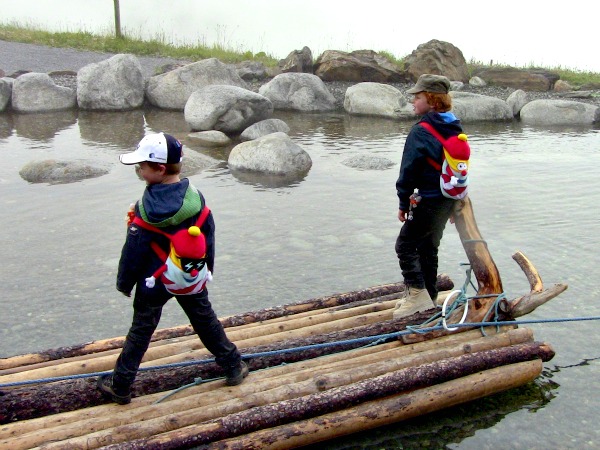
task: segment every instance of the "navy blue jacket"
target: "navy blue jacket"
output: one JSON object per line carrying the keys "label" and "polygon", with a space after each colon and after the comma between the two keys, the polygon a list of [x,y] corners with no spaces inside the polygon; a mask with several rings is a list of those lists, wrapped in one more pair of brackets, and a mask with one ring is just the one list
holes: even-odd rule
{"label": "navy blue jacket", "polygon": [[[443,197],[440,187],[440,171],[435,168],[428,162],[427,158],[431,158],[441,166],[443,159],[443,151],[442,144],[422,126],[415,124],[412,128],[407,137],[405,144],[398,178],[396,184],[397,194],[399,198],[399,210],[409,211],[409,198],[415,188],[419,189],[420,195],[425,198],[434,198]],[[428,122],[445,138],[462,133],[462,127],[459,120],[451,113],[429,112],[423,116],[419,122]]]}
{"label": "navy blue jacket", "polygon": [[[189,199],[191,194],[200,196],[201,206],[205,205],[204,197],[197,189],[189,184],[189,180],[185,178],[178,183],[170,184],[156,184],[147,186],[145,190],[141,201],[148,221],[169,234],[173,234],[179,230],[195,225],[201,209],[195,204],[191,208]],[[119,291],[129,295],[136,283],[145,283],[145,279],[153,274],[165,262],[151,249],[151,242],[157,242],[167,255],[170,250],[170,240],[166,237],[133,224],[129,227],[126,240],[121,253],[118,270],[116,287]],[[211,211],[201,228],[206,240],[207,264],[208,270],[214,273],[215,243],[215,224]],[[135,216],[142,218],[139,202],[135,206]]]}

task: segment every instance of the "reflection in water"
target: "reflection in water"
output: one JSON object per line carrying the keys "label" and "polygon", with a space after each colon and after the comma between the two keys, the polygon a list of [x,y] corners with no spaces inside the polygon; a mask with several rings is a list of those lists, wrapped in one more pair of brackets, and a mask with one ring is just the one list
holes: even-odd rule
{"label": "reflection in water", "polygon": [[248,171],[235,170],[231,169],[231,173],[238,181],[259,187],[270,188],[275,188],[286,187],[298,184],[306,178],[308,172],[287,174],[272,174]]}
{"label": "reflection in water", "polygon": [[58,111],[46,113],[20,114],[13,114],[14,128],[19,136],[30,139],[43,142],[47,142],[54,138],[59,132],[73,126],[77,120],[78,111],[75,108],[70,110]]}
{"label": "reflection in water", "polygon": [[[353,434],[328,443],[327,450],[372,449],[410,449],[419,448],[447,450],[450,443],[458,443],[482,430],[493,427],[510,413],[524,409],[534,412],[548,404],[556,396],[559,385],[549,380],[541,378],[526,385],[474,401],[369,431]],[[322,444],[303,447],[307,450],[321,450]]]}
{"label": "reflection in water", "polygon": [[135,148],[140,140],[144,137],[145,132],[144,127],[144,114],[142,110],[135,110],[120,112],[110,112],[88,111],[81,110],[79,114],[79,126],[81,138],[85,141],[95,144],[99,144],[113,146],[123,149],[128,149]]}
{"label": "reflection in water", "polygon": [[157,108],[148,107],[145,111],[146,122],[151,132],[159,132],[163,131],[174,136],[182,140],[184,136],[191,132],[189,126],[187,125],[183,111],[174,111],[164,110]]}
{"label": "reflection in water", "polygon": [[13,118],[11,114],[0,114],[0,139],[7,138],[11,136],[13,132],[14,124]]}

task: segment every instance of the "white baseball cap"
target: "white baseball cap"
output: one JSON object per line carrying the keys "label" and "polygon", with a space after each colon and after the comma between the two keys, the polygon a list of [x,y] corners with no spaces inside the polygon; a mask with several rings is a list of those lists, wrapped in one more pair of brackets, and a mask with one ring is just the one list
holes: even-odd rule
{"label": "white baseball cap", "polygon": [[173,164],[181,162],[183,156],[182,145],[177,139],[170,135],[162,132],[155,134],[147,135],[140,141],[135,151],[120,155],[119,158],[121,163],[128,165],[136,164],[142,162],[155,162],[165,164]]}

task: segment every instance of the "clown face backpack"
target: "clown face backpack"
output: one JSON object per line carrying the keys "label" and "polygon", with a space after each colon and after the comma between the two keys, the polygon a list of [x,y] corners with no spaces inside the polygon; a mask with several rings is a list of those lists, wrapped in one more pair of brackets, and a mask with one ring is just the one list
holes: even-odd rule
{"label": "clown face backpack", "polygon": [[431,124],[424,122],[418,123],[435,137],[443,145],[443,160],[441,165],[436,161],[431,158],[427,158],[429,163],[440,172],[440,186],[442,194],[446,197],[453,199],[463,199],[468,193],[468,186],[469,182],[468,175],[470,152],[470,147],[467,141],[467,135],[463,133],[444,139]]}
{"label": "clown face backpack", "polygon": [[212,280],[212,275],[206,264],[206,240],[200,229],[210,212],[208,207],[204,205],[194,226],[182,229],[171,235],[148,223],[138,216],[134,217],[132,222],[143,228],[163,235],[170,239],[170,250],[168,256],[156,242],[152,242],[151,246],[154,251],[165,263],[152,274],[153,275],[145,279],[147,288],[154,288],[157,277],[161,279],[167,291],[175,295],[191,295],[202,291],[207,283]]}

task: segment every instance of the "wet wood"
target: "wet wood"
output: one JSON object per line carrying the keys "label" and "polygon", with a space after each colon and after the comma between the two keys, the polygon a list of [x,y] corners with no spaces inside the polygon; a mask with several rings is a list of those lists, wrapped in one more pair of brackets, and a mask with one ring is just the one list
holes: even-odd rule
{"label": "wet wood", "polygon": [[541,373],[542,365],[541,360],[537,360],[500,367],[404,394],[393,396],[376,401],[368,402],[350,408],[309,419],[262,430],[236,437],[211,443],[202,448],[208,450],[287,450],[321,442],[354,433],[392,424],[460,404],[464,396],[474,400],[523,385],[534,380]]}
{"label": "wet wood", "polygon": [[[316,394],[256,407],[217,419],[150,437],[119,444],[108,445],[105,449],[146,449],[183,448],[207,444],[216,441],[291,422],[310,418],[351,407],[358,404],[441,383],[500,366],[536,359],[547,360],[555,354],[547,344],[533,343],[524,344],[451,358],[417,367],[412,367]],[[470,397],[463,394],[457,399],[458,403],[469,401]]]}
{"label": "wet wood", "polygon": [[[110,414],[97,411],[90,417],[81,417],[71,422],[68,417],[50,417],[35,421],[27,427],[15,428],[12,434],[6,434],[7,440],[0,432],[0,448],[6,447],[15,450],[26,449],[52,441],[62,441],[61,444],[49,444],[49,448],[96,448],[108,442],[120,442],[169,431],[175,422],[179,427],[191,425],[257,406],[315,393],[385,374],[389,372],[461,355],[480,352],[532,341],[532,330],[521,329],[486,337],[472,335],[470,340],[445,339],[445,343],[426,350],[409,352],[397,343],[395,347],[380,351],[373,349],[375,354],[363,354],[359,351],[348,353],[345,359],[327,362],[336,358],[326,358],[318,367],[298,368],[287,366],[287,373],[279,374],[270,371],[251,374],[247,383],[235,389],[241,394],[237,397],[227,398],[222,391],[196,389],[195,397],[190,398],[191,394],[183,398],[155,405],[148,405],[135,409],[118,410]],[[144,421],[141,429],[130,425]]]}

